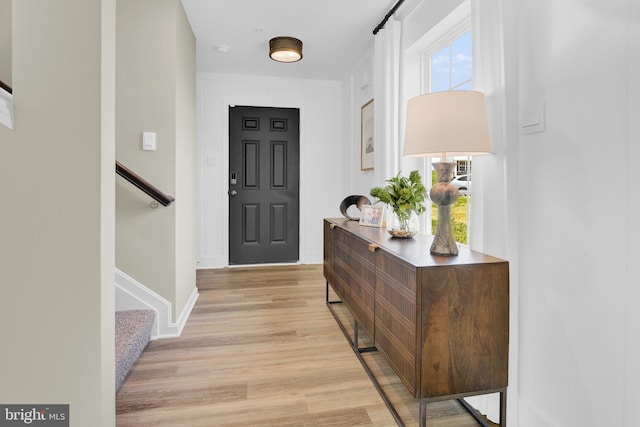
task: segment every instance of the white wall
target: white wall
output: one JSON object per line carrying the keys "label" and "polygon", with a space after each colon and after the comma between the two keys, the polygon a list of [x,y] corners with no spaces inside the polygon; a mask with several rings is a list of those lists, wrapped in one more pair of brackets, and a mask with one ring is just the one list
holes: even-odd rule
{"label": "white wall", "polygon": [[4,404],[70,404],[71,426],[113,426],[115,422],[114,357],[114,162],[115,142],[115,0],[71,0],[63,2],[44,2],[37,0],[13,1],[13,83],[15,107],[15,130],[0,126],[0,180],[3,210],[0,214],[0,312],[4,321],[0,333],[0,401]]}
{"label": "white wall", "polygon": [[[637,362],[640,358],[640,346],[637,341],[640,334],[640,286],[636,285],[640,276],[640,264],[636,261],[640,259],[640,222],[635,219],[637,213],[640,209],[640,199],[636,197],[627,197],[627,208],[625,221],[627,228],[627,262],[626,291],[624,311],[626,316],[625,329],[625,357],[624,364],[622,369],[626,379],[624,387],[624,426],[633,426],[637,421],[637,413],[633,410],[640,401],[640,389],[634,379],[640,378],[640,366]],[[627,118],[628,138],[627,167],[629,179],[640,160],[640,123],[637,119],[640,115],[640,81],[632,76],[640,74],[640,16],[640,4],[636,2],[630,2],[629,18],[631,25],[627,39],[628,46],[627,51],[628,58],[627,69],[628,91],[630,95],[627,98],[628,105]],[[632,193],[634,186],[629,182],[627,196],[638,193]]]}
{"label": "white wall", "polygon": [[196,280],[195,271],[197,259],[196,250],[197,239],[195,222],[197,217],[196,202],[196,166],[197,162],[196,145],[196,46],[195,37],[186,16],[181,1],[176,1],[176,90],[175,113],[176,130],[175,135],[175,155],[176,173],[175,180],[176,196],[175,249],[176,272],[175,277],[175,316],[185,311],[195,290]]}
{"label": "white wall", "polygon": [[361,171],[361,108],[374,97],[374,79],[373,48],[363,57],[352,73],[344,82],[343,100],[344,118],[343,139],[344,143],[342,149],[345,162],[345,176],[350,188],[347,195],[366,195],[373,203],[374,199],[369,194],[370,189],[377,185],[375,183],[374,170]]}
{"label": "white wall", "polygon": [[12,50],[11,46],[12,38],[12,26],[11,22],[12,12],[12,0],[0,0],[0,80],[11,86],[12,82]]}
{"label": "white wall", "polygon": [[343,178],[344,163],[342,139],[342,90],[339,82],[317,81],[206,73],[199,73],[197,77],[198,167],[198,235],[200,239],[197,251],[200,269],[228,266],[228,109],[230,105],[241,105],[292,108],[300,108],[300,263],[321,263],[323,255],[322,248],[322,218],[339,216],[339,204],[344,197],[347,186]]}
{"label": "white wall", "polygon": [[521,1],[518,35],[520,44],[520,112],[544,104],[546,113],[546,131],[519,137],[519,174],[520,328],[520,427],[591,426],[600,425],[632,427],[638,425],[632,418],[637,403],[638,359],[629,359],[639,353],[637,274],[637,248],[638,227],[633,209],[638,207],[632,171],[638,161],[638,61],[638,7],[633,0],[589,1]]}
{"label": "white wall", "polygon": [[[177,320],[187,305],[190,295],[195,292],[196,239],[195,226],[195,40],[180,0],[119,0],[118,4],[117,39],[117,160],[163,191],[175,197],[175,203],[168,207],[150,208],[151,198],[120,177],[116,178],[116,264],[119,269],[172,303],[173,321]],[[157,146],[156,151],[143,151],[141,147],[141,135],[143,131],[156,132]]]}

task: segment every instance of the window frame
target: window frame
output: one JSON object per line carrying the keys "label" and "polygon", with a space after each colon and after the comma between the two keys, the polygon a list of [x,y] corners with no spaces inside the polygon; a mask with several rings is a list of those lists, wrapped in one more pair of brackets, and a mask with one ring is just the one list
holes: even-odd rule
{"label": "window frame", "polygon": [[471,17],[470,15],[448,29],[422,50],[421,59],[421,93],[431,93],[431,78],[431,57],[445,47],[452,44],[457,39],[468,31],[472,31],[472,38],[473,36],[473,32],[471,22]]}
{"label": "window frame", "polygon": [[[469,14],[461,20],[447,28],[427,43],[420,53],[420,88],[421,94],[431,93],[432,57],[434,55],[444,48],[451,45],[459,38],[467,32],[471,30],[472,46],[473,48],[473,30],[472,26],[471,15]],[[466,243],[457,242],[457,243],[468,247],[471,234],[471,213],[472,199],[470,191],[467,200],[467,215],[466,222],[467,228],[466,239]],[[457,156],[451,158],[457,163],[456,170],[460,161],[466,162],[466,174],[471,181],[472,177],[472,172],[471,157]],[[430,170],[433,159],[439,159],[436,157],[428,159],[427,170]],[[472,67],[474,63],[474,53],[472,49]],[[472,72],[471,85],[472,89],[474,84]],[[428,231],[432,231],[429,223]],[[428,216],[430,222],[431,215]]]}

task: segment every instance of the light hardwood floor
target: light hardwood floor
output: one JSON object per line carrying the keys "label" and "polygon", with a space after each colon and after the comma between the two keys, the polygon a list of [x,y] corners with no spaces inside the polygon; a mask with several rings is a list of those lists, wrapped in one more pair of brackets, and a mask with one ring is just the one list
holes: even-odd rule
{"label": "light hardwood floor", "polygon": [[[117,426],[249,426],[396,426],[395,422],[325,304],[325,284],[321,265],[298,265],[294,266],[248,267],[197,271],[200,296],[181,337],[150,342],[117,395]],[[418,426],[418,401],[414,400],[379,355],[372,353],[365,356],[407,426]],[[477,422],[454,401],[429,403],[427,426],[432,427],[477,427]],[[336,305],[340,317],[349,325],[351,321],[348,311]]]}

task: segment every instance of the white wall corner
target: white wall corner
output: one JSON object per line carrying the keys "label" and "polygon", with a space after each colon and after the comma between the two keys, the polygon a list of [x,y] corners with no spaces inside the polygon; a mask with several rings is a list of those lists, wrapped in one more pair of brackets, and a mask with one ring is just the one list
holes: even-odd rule
{"label": "white wall corner", "polygon": [[172,305],[169,301],[118,269],[115,269],[115,305],[116,311],[120,310],[143,309],[150,309],[156,311],[156,321],[151,334],[151,339],[171,338],[180,336],[199,295],[195,286],[186,304],[178,317],[176,322],[172,322]]}
{"label": "white wall corner", "polygon": [[13,129],[13,95],[7,91],[0,87],[0,122],[6,126],[10,129]]}

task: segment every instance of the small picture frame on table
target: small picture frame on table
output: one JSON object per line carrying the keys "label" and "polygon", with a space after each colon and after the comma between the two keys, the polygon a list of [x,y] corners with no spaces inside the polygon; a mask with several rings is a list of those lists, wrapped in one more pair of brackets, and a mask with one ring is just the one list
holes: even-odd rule
{"label": "small picture frame on table", "polygon": [[361,215],[359,220],[359,224],[361,225],[380,228],[383,222],[385,205],[364,205],[361,209]]}

